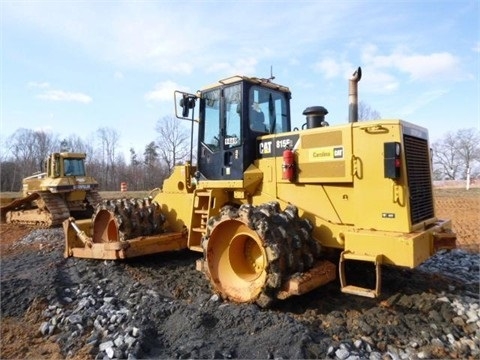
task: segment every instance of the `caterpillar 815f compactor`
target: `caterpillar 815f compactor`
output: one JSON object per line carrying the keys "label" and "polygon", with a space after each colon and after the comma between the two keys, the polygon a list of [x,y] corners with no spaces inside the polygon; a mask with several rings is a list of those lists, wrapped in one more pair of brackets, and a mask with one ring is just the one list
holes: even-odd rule
{"label": "caterpillar 815f compactor", "polygon": [[[358,122],[357,84],[361,76],[360,67],[350,78],[350,122],[330,127],[325,120],[326,109],[320,105],[305,109],[306,121],[302,129],[291,129],[289,89],[265,79],[236,76],[222,80],[194,94],[175,92],[178,117],[192,120],[192,136],[195,109],[198,109],[198,150],[196,167],[189,163],[176,167],[154,199],[106,201],[98,207],[91,221],[70,219],[64,222],[66,243],[65,256],[106,259],[116,259],[184,248],[204,253],[196,268],[206,274],[214,290],[224,298],[237,302],[254,302],[265,307],[275,300],[304,293],[335,279],[338,270],[342,292],[372,297],[380,295],[380,266],[389,265],[413,268],[432,256],[439,248],[455,248],[455,236],[451,229],[451,221],[438,219],[435,215],[431,176],[431,166],[427,130],[402,120],[381,120]],[[371,262],[375,276],[369,286],[347,282],[346,262]],[[325,258],[325,254],[337,252],[336,264]]]}
{"label": "caterpillar 815f compactor", "polygon": [[102,200],[97,190],[98,184],[94,178],[86,175],[85,168],[85,161],[86,155],[82,153],[61,152],[52,154],[45,160],[45,172],[33,175],[23,179],[22,198],[16,199],[10,203],[0,208],[2,222],[32,225],[42,227],[49,227],[61,225],[71,214],[81,218],[91,217],[94,209]]}

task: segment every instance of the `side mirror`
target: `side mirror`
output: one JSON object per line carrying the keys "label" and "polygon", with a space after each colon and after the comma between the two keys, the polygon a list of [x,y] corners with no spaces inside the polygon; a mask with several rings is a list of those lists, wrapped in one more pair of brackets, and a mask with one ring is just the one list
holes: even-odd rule
{"label": "side mirror", "polygon": [[[174,94],[175,114],[177,118],[186,120],[191,121],[191,126],[190,149],[190,164],[192,163],[193,153],[192,155],[193,147],[193,142],[194,124],[198,119],[196,121],[194,110],[198,97],[195,95],[179,91],[175,91]],[[190,109],[192,109],[192,113],[191,117],[189,117]]]}
{"label": "side mirror", "polygon": [[[191,94],[185,93],[179,91],[175,91],[176,114],[177,118],[181,118],[191,120],[189,117],[190,111],[190,109],[194,109],[196,104],[197,97],[196,96]],[[181,112],[178,107],[178,105],[181,109]],[[178,98],[181,98],[177,101],[177,100]]]}

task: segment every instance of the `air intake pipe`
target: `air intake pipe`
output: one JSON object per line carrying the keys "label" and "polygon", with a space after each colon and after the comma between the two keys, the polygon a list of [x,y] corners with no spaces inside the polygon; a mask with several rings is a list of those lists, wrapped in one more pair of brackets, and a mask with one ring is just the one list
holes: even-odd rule
{"label": "air intake pipe", "polygon": [[362,74],[361,67],[358,68],[352,75],[349,80],[349,123],[358,122],[358,82],[360,81]]}
{"label": "air intake pipe", "polygon": [[305,115],[307,121],[302,128],[306,127],[308,129],[327,126],[330,125],[325,120],[325,115],[329,114],[328,113],[328,110],[322,106],[312,106],[304,110],[303,115]]}

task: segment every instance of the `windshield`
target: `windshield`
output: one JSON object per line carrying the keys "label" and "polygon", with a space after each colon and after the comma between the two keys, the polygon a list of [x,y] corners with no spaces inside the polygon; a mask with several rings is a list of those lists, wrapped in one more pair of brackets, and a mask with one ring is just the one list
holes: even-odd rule
{"label": "windshield", "polygon": [[72,159],[66,158],[68,159],[64,159],[64,166],[65,176],[85,176],[85,170],[84,163],[83,159]]}

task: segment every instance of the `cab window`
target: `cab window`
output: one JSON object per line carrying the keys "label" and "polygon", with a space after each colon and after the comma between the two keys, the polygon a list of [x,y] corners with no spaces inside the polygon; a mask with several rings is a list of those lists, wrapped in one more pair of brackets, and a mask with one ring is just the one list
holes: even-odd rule
{"label": "cab window", "polygon": [[237,84],[230,87],[224,88],[225,106],[225,123],[226,135],[224,141],[225,148],[230,148],[242,145],[241,144],[241,84]]}
{"label": "cab window", "polygon": [[70,159],[66,158],[68,159],[64,159],[64,168],[65,176],[85,176],[85,171],[83,159]]}
{"label": "cab window", "polygon": [[203,98],[204,103],[205,101],[205,112],[204,135],[202,141],[205,146],[206,146],[213,152],[219,151],[220,147],[220,128],[219,124],[220,102],[220,89],[215,90],[204,93]]}
{"label": "cab window", "polygon": [[256,86],[254,86],[250,89],[249,98],[249,105],[250,127],[252,131],[263,133],[279,133],[287,131],[287,102],[284,93]]}

